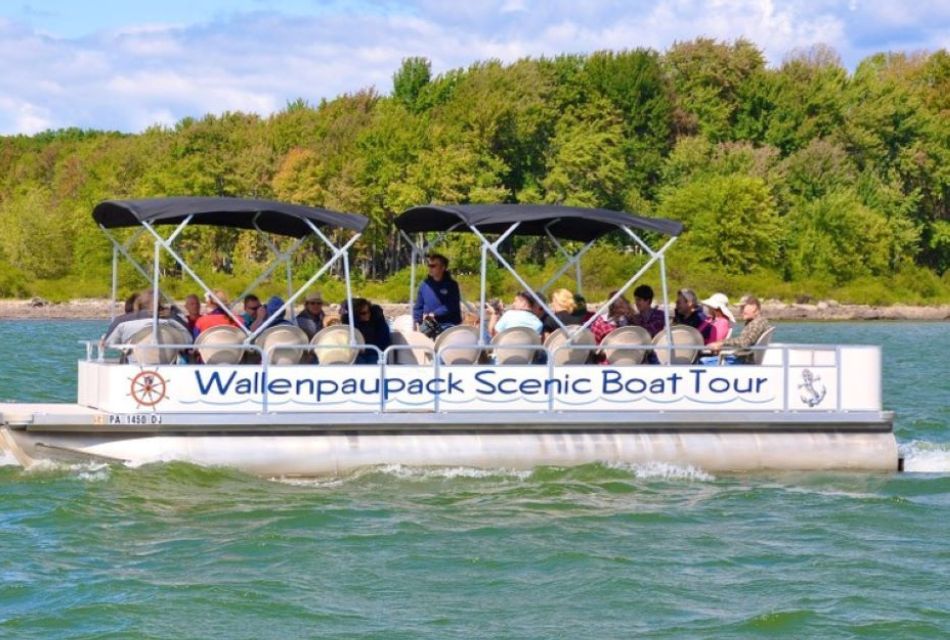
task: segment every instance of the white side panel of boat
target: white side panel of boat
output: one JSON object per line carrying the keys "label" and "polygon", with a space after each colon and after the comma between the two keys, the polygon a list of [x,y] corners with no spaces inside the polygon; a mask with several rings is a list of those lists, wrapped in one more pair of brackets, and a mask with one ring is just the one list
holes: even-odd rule
{"label": "white side panel of boat", "polygon": [[105,441],[87,434],[37,433],[4,429],[9,444],[11,438],[22,451],[16,458],[27,461],[38,442],[45,452],[71,452],[94,459],[123,461],[133,465],[175,460],[208,466],[227,466],[261,476],[318,476],[339,474],[363,467],[387,464],[527,469],[540,465],[567,466],[596,462],[634,464],[659,462],[694,466],[708,471],[829,470],[892,472],[897,470],[898,449],[893,433],[842,432],[772,433],[763,431],[739,433],[718,432],[558,433],[434,433],[372,434],[165,436],[130,437]]}

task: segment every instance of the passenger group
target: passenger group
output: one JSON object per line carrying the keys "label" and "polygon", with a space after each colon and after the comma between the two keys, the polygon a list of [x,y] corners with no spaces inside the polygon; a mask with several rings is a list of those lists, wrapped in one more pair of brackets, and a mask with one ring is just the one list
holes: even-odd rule
{"label": "passenger group", "polygon": [[[736,322],[725,293],[716,293],[701,301],[693,290],[685,288],[677,292],[671,325],[685,325],[696,329],[702,337],[705,351],[714,355],[725,349],[747,349],[755,344],[771,326],[761,314],[761,305],[757,297],[745,296],[738,304],[745,324],[738,336],[731,337]],[[507,311],[497,299],[486,305],[484,335],[488,339],[511,327],[526,327],[543,338],[564,326],[577,326],[587,324],[593,315],[582,296],[562,288],[554,291],[546,303],[553,316],[538,301],[545,298],[542,294],[527,291],[516,294]],[[230,312],[230,302],[226,292],[218,290],[206,294],[204,314],[197,295],[188,295],[184,302],[184,311],[159,305],[159,318],[181,324],[196,339],[202,332],[219,325],[237,326],[239,321],[249,332],[254,332],[285,305],[280,296],[272,296],[265,304],[253,293],[243,297],[243,313]],[[428,275],[421,284],[412,311],[413,327],[431,338],[463,322],[460,288],[448,269],[449,260],[442,254],[430,254],[427,261]],[[666,316],[663,310],[653,304],[654,290],[644,283],[633,290],[633,304],[615,291],[608,296],[612,301],[605,314],[598,315],[588,326],[598,345],[613,331],[626,326],[641,326],[653,338],[666,328]],[[361,364],[376,364],[380,353],[392,344],[391,328],[381,307],[364,298],[354,298],[352,302],[353,324],[367,344],[379,348],[362,350],[355,361]],[[124,313],[112,322],[103,339],[106,346],[129,344],[134,334],[152,323],[153,301],[151,291],[144,291],[127,299]],[[324,309],[325,301],[319,292],[305,296],[303,308],[291,321],[282,315],[268,325],[295,324],[311,339],[324,328],[337,324],[350,324],[347,303],[340,304],[340,314],[328,314]],[[479,324],[478,315],[469,313],[465,323]],[[703,360],[711,364],[719,358]]]}

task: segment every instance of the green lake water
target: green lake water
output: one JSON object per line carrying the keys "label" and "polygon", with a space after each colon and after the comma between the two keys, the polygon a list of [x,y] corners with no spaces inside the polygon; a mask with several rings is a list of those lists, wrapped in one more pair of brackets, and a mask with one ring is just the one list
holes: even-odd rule
{"label": "green lake water", "polygon": [[[780,324],[780,342],[880,344],[884,349],[884,404],[897,412],[896,428],[908,474],[800,474],[732,475],[667,465],[541,468],[531,471],[385,467],[338,478],[291,482],[175,463],[131,469],[118,466],[55,466],[24,471],[0,457],[0,638],[806,638],[934,638],[950,636],[950,325],[900,323]],[[104,323],[67,321],[0,321],[5,356],[0,368],[0,401],[75,401],[75,360],[84,354],[77,341],[98,336]]]}

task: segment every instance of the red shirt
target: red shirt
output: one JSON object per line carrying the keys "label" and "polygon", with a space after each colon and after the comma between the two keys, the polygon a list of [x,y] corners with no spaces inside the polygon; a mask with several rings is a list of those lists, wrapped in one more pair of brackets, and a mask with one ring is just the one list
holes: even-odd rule
{"label": "red shirt", "polygon": [[229,316],[219,309],[201,316],[195,321],[193,332],[196,338],[202,332],[207,329],[214,326],[225,325],[237,326]]}

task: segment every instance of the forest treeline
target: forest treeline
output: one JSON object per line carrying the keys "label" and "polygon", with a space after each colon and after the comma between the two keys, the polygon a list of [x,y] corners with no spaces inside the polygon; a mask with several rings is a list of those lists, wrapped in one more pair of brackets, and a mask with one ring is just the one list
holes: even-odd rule
{"label": "forest treeline", "polygon": [[[610,208],[682,221],[687,229],[668,258],[673,284],[738,294],[746,290],[783,298],[830,297],[857,302],[950,300],[950,57],[945,49],[931,53],[881,53],[866,58],[849,74],[834,51],[824,46],[792,52],[779,67],[767,67],[762,51],[752,42],[699,39],[675,44],[665,52],[643,49],[521,60],[511,64],[489,61],[434,76],[427,59],[406,59],[383,94],[370,88],[312,105],[300,98],[269,117],[239,112],[184,119],[172,127],[155,126],[137,134],[71,129],[0,138],[0,295],[64,297],[108,294],[111,248],[89,216],[99,200],[174,195],[227,195],[277,199],[367,215],[372,221],[353,253],[356,275],[379,297],[404,300],[409,252],[392,228],[393,217],[407,207],[423,203],[539,202]],[[187,231],[177,243],[185,254],[223,282],[251,280],[270,256],[270,249],[252,234],[207,228]],[[584,284],[595,296],[622,282],[643,257],[605,242],[585,259],[590,274]],[[504,248],[522,269],[540,278],[555,268],[553,249],[539,239],[518,239]],[[459,238],[445,247],[462,279],[476,270],[477,250],[470,238]],[[316,261],[322,251],[315,244],[296,258],[299,268]],[[512,286],[496,269],[492,276],[500,294]],[[143,259],[151,246],[142,241]]]}

